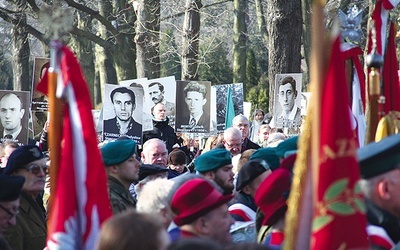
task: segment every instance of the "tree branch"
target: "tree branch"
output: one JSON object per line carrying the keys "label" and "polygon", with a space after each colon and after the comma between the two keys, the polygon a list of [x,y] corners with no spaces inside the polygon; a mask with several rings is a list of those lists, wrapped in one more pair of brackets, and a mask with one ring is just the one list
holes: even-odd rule
{"label": "tree branch", "polygon": [[76,27],[75,27],[69,32],[77,36],[83,37],[93,42],[106,49],[111,49],[114,45],[113,43],[109,42],[94,34],[90,32],[85,31]]}
{"label": "tree branch", "polygon": [[[176,18],[184,15],[186,13],[184,12],[181,12],[171,15],[165,17],[160,20],[160,21],[164,21],[170,19]],[[202,9],[210,7],[221,4],[228,2],[232,2],[234,0],[222,0],[218,2],[217,2],[202,6]]]}
{"label": "tree branch", "polygon": [[88,14],[97,19],[100,23],[104,25],[109,32],[110,32],[115,36],[116,36],[120,33],[119,32],[106,18],[99,14],[99,12],[92,9],[86,6],[76,2],[72,0],[64,0],[69,6],[82,11]]}

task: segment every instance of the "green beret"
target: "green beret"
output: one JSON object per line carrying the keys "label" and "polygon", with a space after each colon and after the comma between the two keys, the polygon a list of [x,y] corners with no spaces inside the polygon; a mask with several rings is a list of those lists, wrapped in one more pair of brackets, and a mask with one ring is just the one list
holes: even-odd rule
{"label": "green beret", "polygon": [[361,176],[364,179],[368,179],[390,171],[400,167],[400,134],[396,134],[385,138],[378,142],[371,143],[366,145],[362,147],[358,150],[358,157]]}
{"label": "green beret", "polygon": [[136,144],[133,140],[127,139],[125,140],[117,140],[109,142],[102,147],[101,148],[102,157],[104,162],[105,166],[110,166],[119,164],[125,161],[131,157],[132,155],[136,153]]}
{"label": "green beret", "polygon": [[198,172],[202,173],[216,169],[233,163],[232,162],[230,152],[225,149],[221,148],[217,148],[206,152],[195,159],[194,166],[195,164],[195,168]]}
{"label": "green beret", "polygon": [[270,148],[266,147],[268,148],[261,148],[256,151],[251,155],[250,160],[257,160],[255,159],[265,160],[268,164],[270,166],[271,170],[274,170],[278,168],[280,164],[280,162],[279,158],[276,153],[274,148]]}
{"label": "green beret", "polygon": [[284,158],[287,151],[297,150],[298,135],[293,137],[289,138],[278,144],[278,145],[275,149],[276,153],[280,158]]}

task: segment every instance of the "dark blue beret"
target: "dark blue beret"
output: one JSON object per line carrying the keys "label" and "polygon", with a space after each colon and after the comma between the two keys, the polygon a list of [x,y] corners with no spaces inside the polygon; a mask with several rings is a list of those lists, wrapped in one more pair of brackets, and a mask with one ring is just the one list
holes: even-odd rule
{"label": "dark blue beret", "polygon": [[160,173],[167,172],[168,170],[167,168],[156,165],[148,164],[143,164],[140,166],[139,173],[139,182],[148,176],[154,175]]}
{"label": "dark blue beret", "polygon": [[215,148],[202,154],[196,158],[194,163],[195,167],[196,170],[201,173],[207,172],[233,163],[231,157],[230,152],[225,149],[219,148]]}
{"label": "dark blue beret", "polygon": [[45,158],[45,156],[41,150],[40,149],[40,148],[35,145],[25,145],[19,147],[13,151],[9,157],[8,161],[3,173],[7,175],[9,175],[19,168],[23,168],[27,164],[40,159]]}
{"label": "dark blue beret", "polygon": [[13,201],[18,199],[20,195],[25,179],[23,176],[10,176],[1,174],[0,177],[0,201],[3,202]]}
{"label": "dark blue beret", "polygon": [[400,134],[396,134],[385,138],[378,142],[374,142],[366,145],[362,147],[358,150],[358,157],[361,176],[364,180],[390,171],[396,168],[400,168]]}
{"label": "dark blue beret", "polygon": [[255,160],[251,160],[244,164],[244,165],[239,171],[236,183],[236,190],[239,191],[243,188],[250,183],[264,172],[270,169],[269,165],[267,164],[265,160],[262,160],[259,159]]}
{"label": "dark blue beret", "polygon": [[132,157],[132,155],[136,153],[136,144],[133,140],[127,139],[123,139],[125,140],[117,140],[106,143],[105,145],[101,147],[101,151],[103,160],[105,166],[110,166],[119,164],[125,161],[131,157]]}
{"label": "dark blue beret", "polygon": [[274,170],[278,168],[280,164],[280,162],[279,157],[278,157],[274,148],[261,148],[259,149],[251,155],[250,160],[260,159],[266,161],[271,169],[272,170]]}

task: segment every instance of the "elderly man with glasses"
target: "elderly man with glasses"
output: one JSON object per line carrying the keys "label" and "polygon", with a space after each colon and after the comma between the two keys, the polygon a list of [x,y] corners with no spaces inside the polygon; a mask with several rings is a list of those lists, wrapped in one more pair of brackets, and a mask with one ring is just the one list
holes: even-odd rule
{"label": "elderly man with glasses", "polygon": [[253,142],[248,138],[249,134],[249,128],[250,124],[249,121],[246,116],[242,115],[238,115],[234,117],[232,121],[232,127],[236,128],[240,130],[242,136],[242,140],[241,153],[248,149],[258,149],[261,147],[260,146]]}
{"label": "elderly man with glasses", "polygon": [[5,238],[13,249],[31,249],[29,250],[43,249],[46,244],[47,231],[45,217],[45,210],[41,200],[41,196],[44,190],[47,167],[46,162],[46,157],[38,147],[34,145],[26,145],[18,148],[10,155],[4,173],[5,175],[16,176],[21,176],[25,178],[25,182],[22,188],[20,199],[19,213],[16,217],[17,222],[15,226],[11,226],[5,233]]}

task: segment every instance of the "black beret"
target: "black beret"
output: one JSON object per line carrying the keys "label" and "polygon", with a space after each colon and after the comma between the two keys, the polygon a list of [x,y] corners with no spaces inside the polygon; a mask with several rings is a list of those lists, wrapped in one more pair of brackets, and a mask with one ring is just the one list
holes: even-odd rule
{"label": "black beret", "polygon": [[396,168],[400,168],[400,134],[396,134],[385,138],[378,142],[374,142],[366,145],[362,147],[358,150],[358,157],[360,169],[361,176],[364,180],[390,171]]}
{"label": "black beret", "polygon": [[149,176],[164,172],[167,172],[168,170],[167,168],[156,165],[148,164],[143,164],[140,166],[139,173],[139,181],[143,180],[144,179],[148,176]]}
{"label": "black beret", "polygon": [[18,199],[20,195],[22,187],[26,179],[22,176],[10,176],[1,174],[0,177],[0,201],[3,202],[13,201]]}
{"label": "black beret", "polygon": [[255,179],[264,172],[270,169],[270,168],[266,161],[264,160],[256,159],[258,160],[251,160],[246,163],[239,171],[236,183],[236,190],[239,191],[254,180]]}
{"label": "black beret", "polygon": [[16,170],[23,167],[27,164],[40,159],[45,158],[45,156],[41,150],[40,149],[40,148],[35,145],[25,145],[19,147],[13,151],[9,157],[8,161],[3,173],[7,175],[9,175],[15,171]]}

